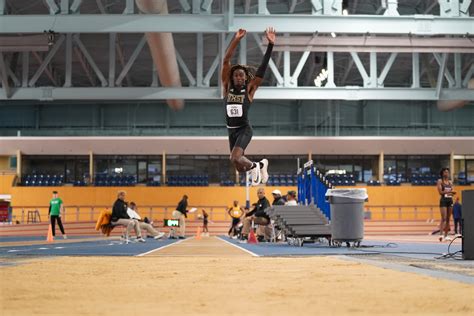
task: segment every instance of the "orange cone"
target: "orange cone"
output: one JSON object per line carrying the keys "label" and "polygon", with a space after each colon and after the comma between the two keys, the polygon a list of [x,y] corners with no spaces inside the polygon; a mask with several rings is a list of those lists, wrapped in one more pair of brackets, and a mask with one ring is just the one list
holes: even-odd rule
{"label": "orange cone", "polygon": [[53,242],[54,240],[52,234],[52,228],[50,223],[48,230],[47,237],[46,241],[49,242]]}
{"label": "orange cone", "polygon": [[196,235],[195,239],[200,240],[201,238],[201,228],[199,225],[197,228]]}
{"label": "orange cone", "polygon": [[248,243],[251,244],[257,244],[258,242],[254,232],[253,229],[251,229],[248,236]]}

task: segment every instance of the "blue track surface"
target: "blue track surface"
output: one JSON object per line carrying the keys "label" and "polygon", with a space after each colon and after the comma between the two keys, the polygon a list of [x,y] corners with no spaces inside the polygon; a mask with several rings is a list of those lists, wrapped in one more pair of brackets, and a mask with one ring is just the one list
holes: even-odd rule
{"label": "blue track surface", "polygon": [[116,240],[85,241],[74,243],[55,243],[39,245],[17,246],[0,247],[0,257],[23,256],[135,256],[176,242],[176,240],[171,240],[167,239],[161,240],[147,239],[147,243],[135,243],[123,244]]}
{"label": "blue track surface", "polygon": [[[43,236],[0,236],[0,246],[2,242],[12,242],[31,241],[45,241],[46,238]],[[68,240],[92,238],[97,238],[97,236],[70,236],[69,235]],[[57,240],[62,240],[62,236],[56,236]]]}
{"label": "blue track surface", "polygon": [[[393,243],[389,244],[383,241],[363,241],[360,248],[334,247],[330,247],[326,244],[305,244],[301,247],[291,246],[285,243],[280,243],[276,244],[272,243],[246,244],[242,244],[235,240],[221,236],[222,239],[247,250],[259,256],[294,256],[317,255],[353,255],[388,254],[398,255],[412,258],[423,259],[433,259],[442,255],[448,252],[448,244],[404,243]],[[453,252],[461,250],[461,245],[452,245],[449,251]]]}

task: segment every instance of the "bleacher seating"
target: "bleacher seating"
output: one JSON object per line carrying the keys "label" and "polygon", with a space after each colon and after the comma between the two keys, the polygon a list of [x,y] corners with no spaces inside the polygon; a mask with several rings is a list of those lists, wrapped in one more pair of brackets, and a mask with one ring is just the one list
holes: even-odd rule
{"label": "bleacher seating", "polygon": [[208,186],[209,184],[209,177],[206,175],[178,175],[176,176],[169,176],[168,178],[167,185],[170,186]]}
{"label": "bleacher seating", "polygon": [[414,185],[427,185],[431,186],[436,185],[438,177],[437,175],[433,174],[413,174],[410,179],[411,184]]}
{"label": "bleacher seating", "polygon": [[95,186],[134,186],[137,182],[135,176],[131,175],[116,175],[100,174],[96,174],[95,177],[94,182]]}
{"label": "bleacher seating", "polygon": [[381,185],[380,181],[376,180],[369,180],[367,183],[368,186],[381,186]]}
{"label": "bleacher seating", "polygon": [[152,180],[147,182],[147,186],[155,186],[153,187],[161,186],[161,181],[157,180]]}
{"label": "bleacher seating", "polygon": [[326,179],[334,186],[354,186],[356,183],[353,174],[330,174],[326,176]]}
{"label": "bleacher seating", "polygon": [[[293,186],[297,184],[297,175],[289,174],[270,174],[268,180],[267,185],[272,186]],[[245,186],[245,177],[243,174],[240,179],[240,184],[241,186]]]}
{"label": "bleacher seating", "polygon": [[25,186],[59,186],[63,185],[64,181],[64,175],[59,175],[53,174],[55,175],[45,174],[27,174],[22,177],[22,184]]}

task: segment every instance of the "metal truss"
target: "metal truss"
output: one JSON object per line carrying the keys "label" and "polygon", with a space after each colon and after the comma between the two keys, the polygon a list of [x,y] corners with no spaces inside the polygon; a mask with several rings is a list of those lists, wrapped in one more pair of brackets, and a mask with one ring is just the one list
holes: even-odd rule
{"label": "metal truss", "polygon": [[[255,97],[265,99],[335,99],[358,100],[384,99],[389,100],[474,100],[474,90],[467,89],[474,72],[472,53],[473,49],[474,19],[468,15],[471,0],[439,0],[440,16],[426,15],[399,16],[396,0],[381,0],[382,15],[364,15],[342,16],[342,0],[311,0],[311,14],[270,14],[265,0],[259,0],[256,14],[235,14],[235,0],[225,1],[221,13],[212,13],[213,0],[178,0],[185,14],[153,15],[138,14],[133,0],[124,0],[125,7],[122,14],[109,14],[100,0],[96,0],[100,14],[80,14],[82,0],[43,0],[50,15],[16,15],[6,11],[6,0],[0,0],[0,36],[22,33],[40,33],[51,30],[56,34],[46,54],[40,54],[41,48],[17,52],[3,52],[0,42],[0,76],[3,88],[0,92],[0,100],[117,100],[184,99],[221,99],[219,73],[222,57],[236,29],[245,28],[249,34],[240,46],[239,63],[246,63],[249,58],[247,46],[253,44],[263,54],[265,44],[259,34],[269,25],[273,25],[284,35],[275,50],[281,52],[277,59],[272,59],[269,64],[272,86],[261,88]],[[176,57],[180,70],[186,79],[188,86],[179,88],[161,87],[154,69],[147,87],[135,85],[130,74],[146,44],[145,34],[138,42],[131,55],[125,56],[120,39],[124,33],[141,33],[146,32],[192,33],[196,35],[196,49],[192,48],[194,62],[183,56],[183,51],[177,48]],[[313,86],[314,64],[308,62],[310,53],[324,51],[328,75],[326,84],[319,88]],[[109,43],[104,57],[106,65],[91,54],[91,50],[81,38],[81,33],[94,34]],[[408,75],[404,83],[385,85],[401,53],[412,55],[410,65],[403,64]],[[87,77],[87,85],[74,86],[73,59],[80,64],[82,73]],[[361,79],[361,86],[349,86],[345,83],[354,64]],[[52,67],[59,50],[65,50],[64,66],[59,70]],[[336,79],[338,56],[347,55],[345,69]],[[218,47],[211,62],[204,63],[205,53],[210,53],[206,46]],[[422,65],[421,54],[435,64],[434,70]],[[423,75],[430,77],[432,83],[428,86],[419,83]],[[204,35],[210,33],[215,35],[215,43],[205,42]],[[289,13],[293,12],[298,2],[290,1]],[[433,45],[414,44],[430,38]],[[38,62],[37,69],[31,69],[31,57]],[[386,44],[392,40],[404,40],[391,46]],[[250,1],[244,1],[247,13]],[[152,63],[146,66],[150,70],[154,68]],[[365,53],[368,58],[361,58]]]}

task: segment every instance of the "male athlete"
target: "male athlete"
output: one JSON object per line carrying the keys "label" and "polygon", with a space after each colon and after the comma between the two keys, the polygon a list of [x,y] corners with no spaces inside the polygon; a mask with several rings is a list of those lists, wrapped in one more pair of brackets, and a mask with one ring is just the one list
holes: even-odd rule
{"label": "male athlete", "polygon": [[276,36],[274,28],[270,27],[265,32],[268,43],[267,49],[261,64],[255,73],[251,66],[237,64],[231,65],[231,58],[240,41],[246,34],[246,30],[239,29],[226,52],[223,63],[222,76],[222,82],[226,115],[226,119],[231,153],[230,160],[239,172],[251,171],[251,181],[252,185],[265,184],[268,180],[268,159],[263,159],[259,162],[253,162],[244,156],[244,152],[251,140],[253,132],[248,119],[248,111],[254,97],[256,91],[262,82],[272,51]]}

